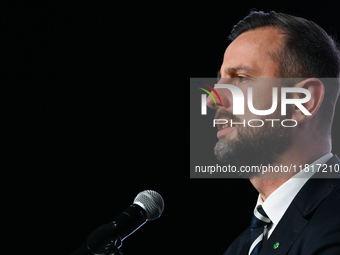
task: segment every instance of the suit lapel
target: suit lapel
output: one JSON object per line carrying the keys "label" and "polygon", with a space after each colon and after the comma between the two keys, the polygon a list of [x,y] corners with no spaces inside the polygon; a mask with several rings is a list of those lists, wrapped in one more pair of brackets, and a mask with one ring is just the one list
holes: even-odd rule
{"label": "suit lapel", "polygon": [[[308,222],[303,216],[296,205],[293,202],[288,209],[270,237],[265,244],[260,254],[280,255],[287,254],[288,251]],[[278,243],[280,245],[274,250],[274,245]]]}
{"label": "suit lapel", "polygon": [[[301,232],[308,223],[308,219],[315,211],[318,206],[334,189],[340,182],[339,175],[340,173],[332,174],[333,179],[324,179],[323,173],[319,172],[314,175],[302,188],[290,205],[282,218],[270,237],[267,241],[260,253],[262,255],[282,255],[287,254],[289,250]],[[339,158],[335,155],[326,163],[329,165],[340,164]],[[274,250],[274,244],[279,243],[278,247]],[[328,178],[331,176],[327,174]]]}

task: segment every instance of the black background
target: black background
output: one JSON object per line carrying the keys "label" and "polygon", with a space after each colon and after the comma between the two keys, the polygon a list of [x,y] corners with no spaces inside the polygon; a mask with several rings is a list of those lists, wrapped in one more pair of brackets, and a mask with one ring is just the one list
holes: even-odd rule
{"label": "black background", "polygon": [[[24,3],[9,3],[3,7],[2,60],[3,95],[2,114],[3,167],[1,174],[2,250],[15,254],[69,254],[85,241],[88,234],[101,225],[109,222],[130,204],[138,192],[147,189],[157,190],[165,200],[165,212],[158,220],[148,223],[123,242],[123,254],[221,254],[235,237],[247,226],[257,197],[256,191],[247,180],[189,179],[189,113],[188,77],[214,77],[221,64],[224,51],[228,44],[226,39],[233,26],[253,9],[267,11],[273,10],[297,15],[312,20],[335,36],[340,30],[338,11],[333,4],[321,5],[309,2],[285,2],[274,4],[268,1],[244,1],[238,2],[220,1],[186,2],[134,2],[106,1],[34,2],[28,1]],[[337,129],[340,124],[336,121],[333,128],[333,153],[339,154]],[[336,119],[340,119],[338,111]]]}

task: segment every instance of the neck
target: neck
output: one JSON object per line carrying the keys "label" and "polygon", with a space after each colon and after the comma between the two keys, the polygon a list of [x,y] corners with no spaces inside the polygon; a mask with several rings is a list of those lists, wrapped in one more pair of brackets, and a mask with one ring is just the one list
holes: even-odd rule
{"label": "neck", "polygon": [[260,195],[262,202],[264,202],[269,196],[271,194],[279,187],[284,183],[290,179],[288,178],[252,178],[250,180],[254,187],[256,188]]}
{"label": "neck", "polygon": [[[284,172],[276,173],[269,173],[261,174],[261,177],[255,177],[250,179],[251,182],[256,189],[258,191],[263,202],[278,188],[296,174],[298,171],[303,169],[305,167],[300,168],[299,166],[309,165],[319,158],[331,151],[331,146],[330,142],[323,146],[319,145],[315,146],[310,145],[303,148],[291,149],[287,152],[280,156],[277,161],[270,165],[273,166],[288,166],[288,167],[292,165],[293,170],[295,166],[295,171],[288,172]],[[293,146],[292,148],[298,148]]]}

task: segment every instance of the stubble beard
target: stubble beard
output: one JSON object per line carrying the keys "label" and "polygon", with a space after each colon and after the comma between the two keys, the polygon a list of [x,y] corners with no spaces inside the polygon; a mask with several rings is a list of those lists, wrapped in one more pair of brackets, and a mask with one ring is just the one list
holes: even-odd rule
{"label": "stubble beard", "polygon": [[[220,137],[219,141],[216,143],[214,151],[217,158],[220,162],[226,165],[235,166],[239,170],[241,166],[261,166],[272,164],[291,145],[291,137],[289,127],[283,127],[281,124],[282,116],[276,113],[273,114],[262,119],[265,124],[261,127],[254,127],[244,126],[239,124],[235,125],[237,136],[232,139],[225,137]],[[242,122],[239,118],[227,112],[222,112],[214,118],[224,118],[218,116],[226,116],[225,118],[231,119],[235,122]],[[258,172],[239,172],[240,177],[245,178],[253,178],[262,174]],[[274,121],[272,126],[272,121],[265,121],[265,119],[280,119],[280,121]]]}

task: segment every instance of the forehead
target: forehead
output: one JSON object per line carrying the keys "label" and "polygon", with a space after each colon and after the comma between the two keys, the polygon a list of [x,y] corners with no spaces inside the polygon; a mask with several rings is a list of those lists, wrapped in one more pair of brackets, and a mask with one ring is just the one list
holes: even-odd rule
{"label": "forehead", "polygon": [[257,76],[267,77],[266,76],[272,77],[278,75],[278,64],[273,59],[270,54],[277,51],[281,45],[283,34],[281,31],[275,28],[261,28],[242,33],[229,45],[225,52],[223,64],[220,72],[224,72],[228,70],[236,70],[236,67],[244,66],[249,67],[255,71]]}

